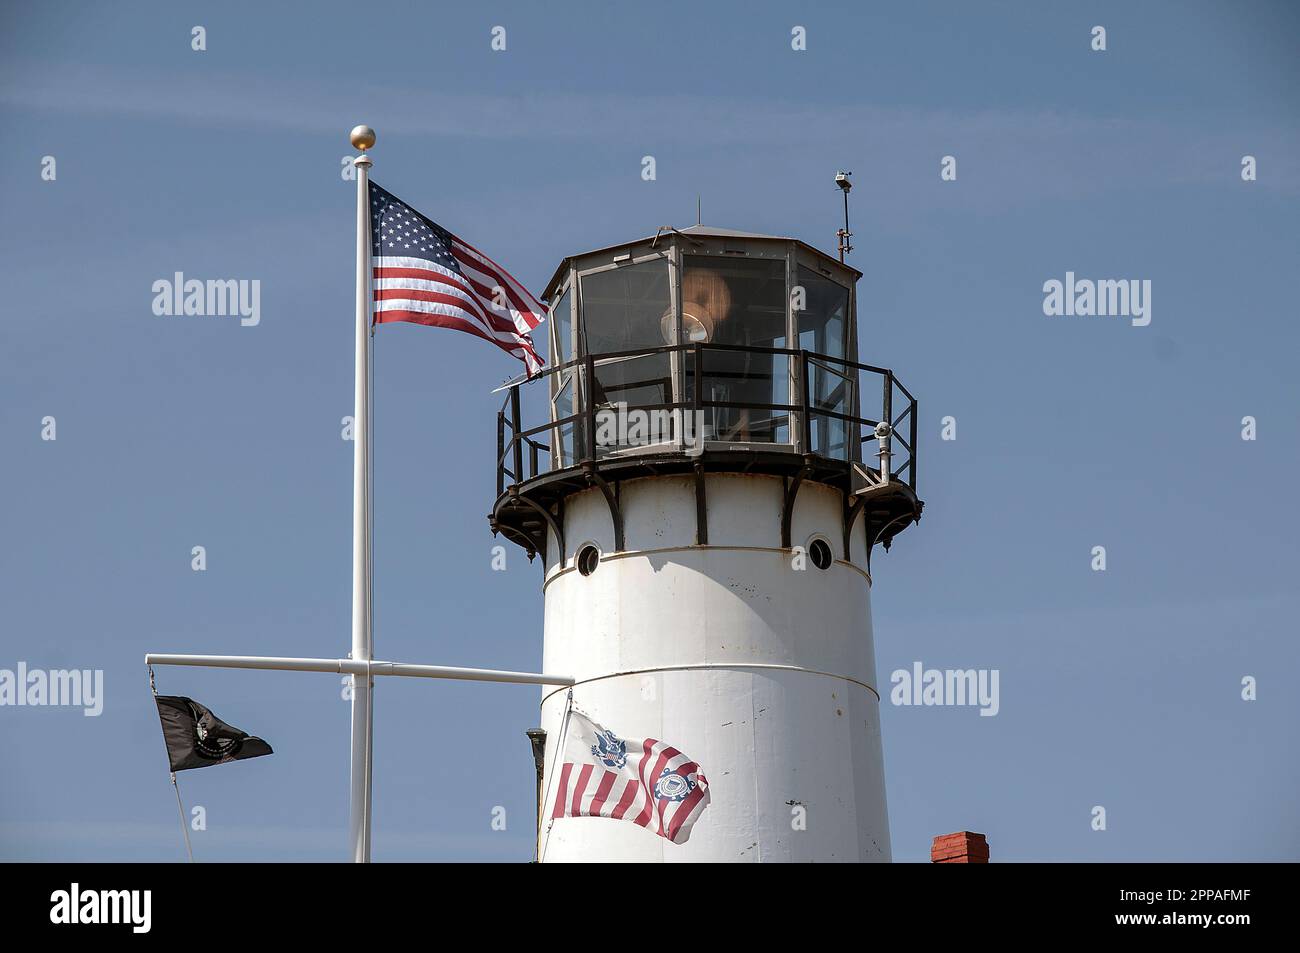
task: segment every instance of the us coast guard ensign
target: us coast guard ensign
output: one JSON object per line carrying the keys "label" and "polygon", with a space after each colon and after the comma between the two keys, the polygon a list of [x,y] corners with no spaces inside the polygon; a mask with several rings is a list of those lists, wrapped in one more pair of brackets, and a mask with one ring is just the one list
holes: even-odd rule
{"label": "us coast guard ensign", "polygon": [[631,821],[677,844],[686,843],[694,823],[709,803],[708,781],[698,765],[677,749],[656,739],[623,739],[575,710],[570,712],[565,737],[564,755],[551,814],[552,820],[567,817],[600,817]]}

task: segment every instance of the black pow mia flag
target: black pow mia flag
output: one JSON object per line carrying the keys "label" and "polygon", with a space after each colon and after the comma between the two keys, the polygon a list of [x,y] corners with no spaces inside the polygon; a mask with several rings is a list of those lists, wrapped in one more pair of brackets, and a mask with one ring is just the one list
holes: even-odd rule
{"label": "black pow mia flag", "polygon": [[171,772],[203,767],[272,754],[272,748],[263,740],[225,723],[200,703],[183,696],[155,696],[170,764]]}

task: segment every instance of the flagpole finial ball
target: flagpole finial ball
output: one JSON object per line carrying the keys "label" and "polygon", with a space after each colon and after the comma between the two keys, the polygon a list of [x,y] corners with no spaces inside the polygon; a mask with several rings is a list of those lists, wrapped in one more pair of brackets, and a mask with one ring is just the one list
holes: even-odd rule
{"label": "flagpole finial ball", "polygon": [[370,149],[374,146],[376,139],[376,133],[372,128],[366,125],[358,125],[351,130],[350,137],[351,144],[356,148],[363,151]]}

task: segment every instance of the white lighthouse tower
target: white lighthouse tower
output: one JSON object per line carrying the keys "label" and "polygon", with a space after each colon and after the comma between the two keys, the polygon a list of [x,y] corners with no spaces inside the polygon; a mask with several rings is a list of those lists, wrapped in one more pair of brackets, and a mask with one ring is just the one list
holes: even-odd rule
{"label": "white lighthouse tower", "polygon": [[[859,363],[854,286],[861,273],[797,240],[695,226],[567,258],[549,284],[551,368],[543,378],[512,389],[499,419],[498,496],[490,516],[492,528],[544,560],[545,671],[572,675],[572,705],[622,736],[663,739],[689,754],[709,779],[711,800],[685,844],[675,844],[631,823],[588,817],[550,819],[549,803],[539,811],[538,858],[544,861],[887,861],[891,859],[871,615],[871,552],[919,519],[922,506],[915,492],[916,402],[888,369]],[[540,731],[533,732],[541,802],[551,792],[568,696],[561,688],[543,690]]]}

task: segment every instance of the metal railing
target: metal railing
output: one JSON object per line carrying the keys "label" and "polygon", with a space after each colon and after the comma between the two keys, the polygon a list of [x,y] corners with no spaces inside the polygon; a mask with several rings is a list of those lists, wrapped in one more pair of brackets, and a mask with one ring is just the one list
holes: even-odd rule
{"label": "metal railing", "polygon": [[[694,343],[582,356],[551,368],[510,390],[497,419],[497,492],[555,471],[581,467],[614,457],[649,452],[687,457],[714,449],[743,449],[813,455],[826,460],[862,464],[862,443],[880,439],[875,429],[883,420],[890,426],[877,454],[895,479],[916,487],[917,401],[890,370],[805,350]],[[626,411],[661,414],[669,432],[650,444],[598,439],[610,415]],[[733,388],[777,387],[784,378],[787,400],[729,400]],[[612,381],[602,371],[658,357],[648,378]],[[541,394],[545,422],[526,428],[522,422],[526,389],[530,400]],[[643,397],[623,401],[611,400],[609,390],[637,391]],[[879,407],[872,403],[873,416],[862,415],[872,393],[879,395]],[[644,393],[657,389],[663,400],[645,400]],[[741,421],[729,432],[726,422]]]}

